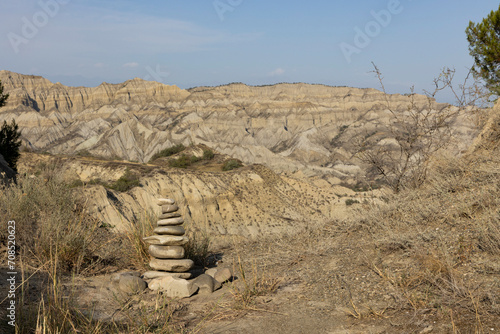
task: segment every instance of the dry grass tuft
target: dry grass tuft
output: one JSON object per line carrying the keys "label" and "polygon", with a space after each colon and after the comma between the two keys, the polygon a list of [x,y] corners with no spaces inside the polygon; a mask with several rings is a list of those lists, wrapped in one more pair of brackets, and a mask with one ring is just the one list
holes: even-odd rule
{"label": "dry grass tuft", "polygon": [[245,264],[243,263],[239,254],[237,254],[237,261],[233,261],[234,266],[233,271],[238,279],[231,284],[231,292],[233,296],[234,302],[232,306],[235,309],[253,309],[253,305],[255,304],[255,297],[269,294],[275,292],[282,281],[282,278],[271,276],[266,274],[266,269],[264,268],[259,270],[255,261],[252,263],[250,273],[246,268]]}
{"label": "dry grass tuft", "polygon": [[148,250],[149,245],[142,238],[154,235],[153,230],[156,225],[156,215],[152,212],[145,212],[142,217],[138,220],[130,223],[126,232],[124,232],[124,238],[126,241],[124,249],[123,249],[127,265],[140,270],[145,271],[149,270],[150,256]]}
{"label": "dry grass tuft", "polygon": [[[25,264],[37,268],[56,260],[58,264],[58,271],[62,273],[77,273],[90,271],[103,259],[99,256],[101,245],[98,239],[107,231],[99,229],[100,223],[86,213],[85,203],[77,197],[74,191],[56,178],[49,175],[44,175],[37,177],[19,176],[17,183],[2,188],[0,192],[0,220],[5,224],[11,220],[16,220],[16,248],[18,255],[24,259]],[[7,227],[0,229],[0,242],[5,244]]]}
{"label": "dry grass tuft", "polygon": [[210,250],[211,240],[210,236],[206,233],[200,232],[189,232],[188,230],[187,234],[189,238],[189,242],[184,246],[185,252],[185,257],[194,261],[195,265],[203,267],[207,267],[209,264],[209,259],[211,254],[212,254]]}

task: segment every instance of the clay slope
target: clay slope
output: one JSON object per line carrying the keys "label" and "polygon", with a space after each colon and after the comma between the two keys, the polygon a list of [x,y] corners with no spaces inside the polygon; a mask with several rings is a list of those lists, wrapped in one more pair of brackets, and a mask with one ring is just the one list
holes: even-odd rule
{"label": "clay slope", "polygon": [[[152,82],[136,79],[119,84],[103,84],[95,88],[67,87],[40,77],[23,75],[0,70],[0,78],[10,96],[7,106],[0,110],[0,120],[15,118],[21,128],[25,144],[36,151],[46,151],[56,154],[73,154],[80,151],[87,151],[97,156],[118,157],[131,161],[146,162],[158,151],[176,144],[203,144],[248,163],[262,163],[278,171],[336,172],[339,176],[357,171],[352,158],[338,142],[339,135],[345,135],[344,142],[348,142],[351,130],[375,131],[379,125],[388,122],[387,100],[393,109],[406,109],[410,102],[410,97],[399,95],[386,95],[378,90],[303,84],[283,84],[255,87],[238,84],[216,87],[199,87],[187,90]],[[426,96],[414,95],[414,102],[418,108],[426,108],[430,105]],[[431,101],[431,107],[439,108],[444,106]]]}
{"label": "clay slope", "polygon": [[479,134],[474,140],[473,144],[469,147],[469,154],[495,154],[500,148],[500,105],[498,102],[492,109],[489,116],[488,120],[483,128]]}
{"label": "clay slope", "polygon": [[97,179],[107,183],[117,180],[127,169],[140,176],[140,186],[123,193],[108,189],[100,185],[87,185],[76,188],[88,199],[88,204],[94,214],[105,224],[114,226],[115,230],[123,230],[131,222],[140,221],[149,213],[157,213],[156,199],[160,196],[176,199],[189,229],[205,232],[212,236],[232,236],[255,237],[262,235],[276,233],[291,233],[319,223],[323,223],[345,213],[345,200],[340,200],[334,193],[351,193],[351,190],[329,185],[315,185],[286,177],[279,176],[265,166],[259,165],[249,166],[227,172],[205,172],[123,162],[98,160],[91,158],[62,157],[24,153],[20,162],[21,173],[34,173],[42,167],[51,171],[57,170],[56,175],[63,175],[68,183],[74,183],[75,179],[86,182]]}

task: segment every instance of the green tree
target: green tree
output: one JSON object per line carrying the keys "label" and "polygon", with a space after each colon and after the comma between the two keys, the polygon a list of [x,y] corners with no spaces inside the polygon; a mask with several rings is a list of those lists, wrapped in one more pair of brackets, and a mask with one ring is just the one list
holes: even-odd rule
{"label": "green tree", "polygon": [[[0,153],[12,169],[17,172],[17,161],[20,155],[19,150],[21,144],[20,137],[20,132],[18,132],[18,127],[14,120],[11,121],[13,122],[9,125],[5,120],[0,130]],[[9,96],[9,94],[4,93],[4,88],[0,80],[0,107],[4,106]]]}
{"label": "green tree", "polygon": [[4,93],[4,88],[0,79],[0,107],[3,107],[6,103],[7,100],[9,96],[9,94]]}
{"label": "green tree", "polygon": [[0,153],[12,169],[17,172],[17,162],[19,158],[20,154],[19,149],[21,145],[20,135],[22,134],[18,130],[18,126],[13,119],[10,125],[5,120],[0,130]]}
{"label": "green tree", "polygon": [[466,31],[470,54],[474,57],[475,62],[473,70],[476,75],[478,75],[485,80],[486,85],[490,91],[496,95],[500,95],[500,6],[499,9],[490,13],[481,23],[475,23],[470,21]]}

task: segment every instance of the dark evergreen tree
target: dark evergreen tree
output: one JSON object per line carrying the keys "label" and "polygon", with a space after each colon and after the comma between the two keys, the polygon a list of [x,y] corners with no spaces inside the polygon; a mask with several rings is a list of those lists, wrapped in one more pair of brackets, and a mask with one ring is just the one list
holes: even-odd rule
{"label": "dark evergreen tree", "polygon": [[[20,155],[19,149],[21,144],[20,136],[20,132],[18,130],[18,126],[13,119],[10,126],[5,120],[0,130],[0,153],[12,169],[17,172],[17,161]],[[4,93],[4,88],[0,80],[0,107],[2,107],[6,104],[9,94]]]}
{"label": "dark evergreen tree", "polygon": [[18,130],[18,126],[13,119],[9,125],[5,120],[0,130],[0,153],[12,169],[17,172],[17,162],[19,158],[20,154],[20,150],[21,142],[20,138],[21,134]]}
{"label": "dark evergreen tree", "polygon": [[484,79],[487,87],[493,94],[500,96],[500,6],[499,9],[490,13],[481,23],[475,23],[471,21],[466,31],[470,54],[474,57],[475,63],[473,69],[474,73]]}

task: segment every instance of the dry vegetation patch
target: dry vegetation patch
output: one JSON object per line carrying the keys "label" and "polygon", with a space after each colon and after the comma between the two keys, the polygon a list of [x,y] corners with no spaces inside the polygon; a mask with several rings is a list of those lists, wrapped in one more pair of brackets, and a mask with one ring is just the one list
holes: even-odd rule
{"label": "dry vegetation patch", "polygon": [[495,325],[500,315],[500,172],[500,159],[491,152],[487,155],[472,155],[467,158],[444,161],[434,168],[427,182],[419,189],[403,192],[391,198],[389,204],[373,210],[370,214],[363,213],[363,218],[358,221],[357,228],[368,232],[373,238],[373,255],[365,258],[366,265],[393,289],[394,302],[387,305],[391,308],[410,311],[417,315],[447,318],[453,332],[483,332],[488,324]]}

